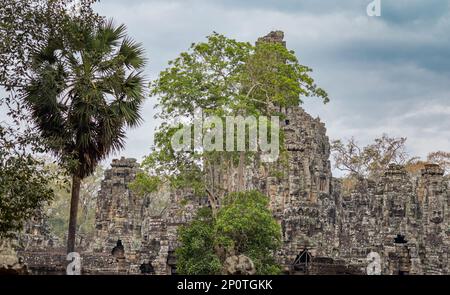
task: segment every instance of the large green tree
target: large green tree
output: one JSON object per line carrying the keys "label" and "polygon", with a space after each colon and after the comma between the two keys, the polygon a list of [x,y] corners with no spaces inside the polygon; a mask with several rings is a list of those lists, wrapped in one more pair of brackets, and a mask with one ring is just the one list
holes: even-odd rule
{"label": "large green tree", "polygon": [[24,100],[40,136],[46,140],[46,144],[72,176],[72,186],[67,251],[73,253],[75,246],[75,239],[81,180],[91,174],[100,161],[113,152],[124,148],[125,128],[137,126],[141,122],[140,109],[145,97],[144,84],[142,72],[145,63],[144,52],[140,44],[127,37],[125,25],[115,26],[111,20],[92,27],[80,21],[68,21],[64,23],[63,34],[54,37],[50,36],[46,43],[35,53],[31,72],[32,78],[26,89]]}
{"label": "large green tree", "polygon": [[215,219],[212,215],[210,210],[205,208],[199,211],[195,220],[187,226],[181,227],[179,231],[181,246],[176,250],[177,264],[177,270],[182,274],[196,275],[201,274],[218,274],[222,272],[224,260],[231,255],[246,255],[254,262],[257,274],[277,274],[281,270],[275,261],[274,252],[281,246],[281,229],[268,207],[269,201],[268,197],[256,191],[248,192],[232,193],[223,199],[223,205],[219,210]]}
{"label": "large green tree", "polygon": [[[158,98],[159,113],[157,117],[163,122],[155,134],[153,151],[145,160],[142,165],[149,179],[140,176],[139,181],[153,183],[168,183],[175,188],[186,187],[193,188],[198,195],[207,195],[214,214],[216,213],[219,201],[227,192],[227,188],[223,188],[224,183],[215,182],[213,178],[217,167],[225,171],[231,167],[238,167],[239,175],[239,191],[245,187],[244,169],[246,161],[251,157],[257,157],[259,153],[245,152],[236,152],[206,151],[199,149],[188,151],[175,151],[171,145],[172,135],[182,127],[181,120],[190,125],[194,121],[196,109],[202,109],[205,116],[213,115],[223,118],[227,116],[260,116],[281,115],[276,111],[281,107],[298,106],[304,97],[319,97],[326,103],[328,99],[327,93],[317,86],[310,75],[311,69],[300,64],[294,52],[289,50],[282,43],[259,42],[255,45],[230,39],[217,33],[208,36],[206,42],[192,44],[188,51],[182,53],[175,59],[169,62],[168,66],[151,85],[151,93]],[[206,127],[203,132],[209,132]]]}

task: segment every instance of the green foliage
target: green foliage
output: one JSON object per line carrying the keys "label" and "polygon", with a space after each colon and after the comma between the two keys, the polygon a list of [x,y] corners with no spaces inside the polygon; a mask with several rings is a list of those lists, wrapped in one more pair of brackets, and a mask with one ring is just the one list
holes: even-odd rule
{"label": "green foliage", "polygon": [[12,231],[22,230],[23,222],[32,217],[37,209],[53,198],[53,192],[47,185],[48,173],[42,169],[42,163],[34,159],[31,156],[3,158],[0,154],[0,236]]}
{"label": "green foliage", "polygon": [[143,195],[152,193],[157,191],[161,181],[158,177],[152,176],[141,172],[136,175],[135,180],[131,183],[129,184],[129,188],[135,193],[140,196],[144,196]]}
{"label": "green foliage", "polygon": [[0,125],[0,237],[7,236],[13,232],[21,230],[25,221],[34,216],[40,208],[53,199],[54,193],[48,184],[55,176],[44,165],[44,163],[30,155],[26,150],[28,143],[28,139],[19,135],[9,133],[13,130]]}
{"label": "green foliage", "polygon": [[152,85],[152,94],[160,97],[159,101],[162,111],[158,117],[170,119],[192,115],[195,109],[200,107],[205,110],[213,110],[220,111],[239,95],[239,90],[236,86],[239,76],[242,71],[244,61],[250,53],[252,47],[249,43],[239,42],[215,33],[207,37],[209,41],[202,43],[192,44],[188,52],[182,52],[179,57],[169,63],[169,68],[161,72],[159,77]]}
{"label": "green foliage", "polygon": [[173,188],[192,188],[197,195],[203,195],[205,188],[202,169],[199,164],[202,157],[202,154],[195,151],[183,153],[179,153],[174,151],[170,143],[171,137],[181,126],[178,125],[175,127],[165,124],[160,125],[160,131],[156,133],[154,139],[155,145],[151,154],[145,158],[141,165],[141,167],[145,172],[153,181],[153,183],[158,184],[168,183]]}
{"label": "green foliage", "polygon": [[217,242],[225,246],[235,253],[249,256],[255,264],[258,274],[269,274],[278,273],[279,269],[274,262],[273,256],[273,252],[281,246],[281,228],[274,218],[268,207],[268,197],[256,191],[244,192],[233,193],[227,196],[224,201],[223,206],[218,213],[215,226]]}
{"label": "green foliage", "polygon": [[300,96],[319,96],[327,103],[328,99],[326,92],[316,86],[313,79],[307,74],[312,70],[299,63],[293,51],[288,50],[280,44],[261,42],[254,46],[246,42],[239,42],[219,34],[215,33],[207,37],[207,42],[192,44],[188,52],[181,53],[179,57],[169,63],[169,68],[161,72],[159,77],[152,85],[152,95],[159,95],[159,105],[162,109],[159,118],[170,119],[191,116],[196,108],[201,108],[209,114],[214,114],[219,116],[241,114],[260,114],[265,111],[267,105],[293,106],[301,103]]}
{"label": "green foliage", "polygon": [[[20,131],[27,135],[27,150],[32,153],[40,153],[49,151],[49,139],[41,136],[35,127],[28,111],[24,104],[24,98],[28,94],[29,86],[35,82],[37,61],[48,57],[53,61],[50,51],[42,48],[49,48],[50,40],[64,40],[73,32],[68,29],[74,21],[87,27],[94,27],[99,25],[101,18],[91,9],[96,0],[3,0],[0,6],[0,34],[2,38],[0,45],[0,86],[3,86],[7,93],[7,97],[0,97],[0,105],[4,104],[7,108],[9,117],[15,125],[21,126]],[[43,89],[48,95],[52,91],[60,91],[60,85],[54,89]],[[24,139],[14,134],[18,142]],[[47,112],[44,116],[51,116]]]}
{"label": "green foliage", "polygon": [[179,239],[183,245],[176,249],[177,265],[177,271],[182,274],[191,275],[195,275],[220,274],[222,266],[218,256],[214,253],[214,245],[215,235],[213,226],[214,222],[210,210],[205,208],[200,210],[194,220],[187,226],[179,227]]}
{"label": "green foliage", "polygon": [[29,118],[24,110],[22,98],[25,93],[25,89],[30,83],[33,76],[29,74],[33,67],[33,56],[37,49],[47,43],[50,36],[56,39],[60,38],[64,35],[67,22],[74,21],[86,24],[86,26],[94,26],[102,19],[93,11],[92,6],[97,0],[2,0],[0,7],[0,35],[3,39],[0,43],[0,86],[4,87],[7,92],[7,97],[0,97],[0,104],[5,103],[8,108],[10,117],[26,124]]}
{"label": "green foliage", "polygon": [[[181,228],[179,232],[180,241],[182,246],[176,251],[178,271],[183,274],[215,274],[222,269],[223,258],[218,251],[223,250],[228,254],[233,253],[237,255],[244,254],[253,260],[258,274],[278,274],[281,270],[275,262],[273,254],[281,245],[281,228],[272,215],[268,207],[268,197],[256,191],[229,194],[225,199],[223,204],[216,217],[212,217],[210,209],[202,209],[192,223]],[[220,267],[216,264],[219,260]]]}
{"label": "green foliage", "polygon": [[[2,40],[0,47],[0,86],[4,86],[8,94],[7,98],[0,98],[0,104],[5,103],[9,110],[8,114],[17,125],[25,123],[27,133],[34,136],[38,135],[40,140],[32,143],[31,150],[39,149],[46,152],[50,151],[57,157],[61,166],[73,176],[73,200],[78,203],[80,180],[93,173],[99,162],[113,152],[122,148],[124,144],[126,127],[134,127],[141,121],[140,108],[146,94],[142,74],[145,62],[142,46],[127,37],[125,25],[115,26],[111,21],[106,22],[91,9],[96,0],[4,0],[0,6],[0,33]],[[76,219],[77,215],[75,211],[70,221],[70,240],[74,240]],[[63,226],[61,222],[55,220],[55,225]],[[93,218],[93,214],[89,213],[89,218]]]}
{"label": "green foliage", "polygon": [[51,39],[34,55],[33,78],[26,90],[25,103],[41,136],[46,140],[49,147],[73,175],[83,178],[93,172],[97,163],[114,151],[122,149],[124,143],[126,126],[134,127],[140,123],[140,108],[144,98],[143,78],[141,74],[144,63],[143,51],[140,45],[126,37],[126,29],[124,25],[116,26],[110,21],[95,27],[86,27],[85,23],[69,22],[65,24],[65,34],[62,39]]}
{"label": "green foliage", "polygon": [[136,176],[135,180],[129,184],[129,187],[134,194],[143,199],[145,206],[147,214],[154,216],[160,216],[165,210],[169,204],[170,199],[170,195],[167,189],[161,181],[160,177],[153,176],[143,172],[139,172]]}
{"label": "green foliage", "polygon": [[34,155],[49,151],[46,140],[40,138],[30,119],[29,113],[25,107],[23,99],[33,78],[34,56],[37,49],[47,44],[50,36],[55,39],[61,39],[65,31],[67,22],[74,21],[85,24],[92,27],[99,22],[100,18],[92,9],[92,5],[96,0],[2,0],[0,7],[0,86],[6,91],[6,95],[0,98],[0,106],[7,110],[8,119],[12,120],[12,125],[8,126],[3,120],[0,124],[0,196],[1,200],[0,209],[2,234],[10,230],[20,230],[24,220],[34,216],[33,212],[39,212],[43,205],[54,196],[49,186],[55,176],[48,171],[44,162],[36,159]]}
{"label": "green foliage", "polygon": [[253,48],[253,52],[247,57],[241,79],[246,97],[240,107],[248,109],[248,100],[252,101],[253,107],[261,111],[264,106],[274,105],[286,107],[298,105],[302,103],[301,96],[306,97],[318,97],[323,99],[326,104],[329,100],[327,93],[322,89],[316,86],[313,79],[309,74],[313,70],[308,67],[300,64],[294,52],[288,49],[283,45],[278,43],[264,42],[260,42]]}
{"label": "green foliage", "polygon": [[[300,64],[294,53],[280,44],[261,42],[254,46],[247,42],[240,42],[216,33],[209,35],[206,42],[192,44],[188,51],[181,53],[176,59],[169,61],[169,65],[151,85],[151,94],[158,97],[160,111],[157,115],[163,122],[155,133],[154,146],[152,152],[144,162],[142,167],[150,174],[169,181],[175,187],[193,187],[198,194],[204,195],[208,186],[207,175],[214,167],[221,166],[225,168],[238,161],[243,168],[243,162],[255,157],[255,152],[245,152],[243,158],[239,152],[206,152],[199,150],[176,152],[171,147],[171,135],[181,127],[180,121],[183,117],[185,124],[193,124],[195,109],[202,109],[204,116],[214,115],[220,117],[240,115],[244,116],[279,115],[275,110],[274,106],[296,106],[302,102],[301,97],[318,97],[327,103],[328,97],[325,91],[315,85],[310,75],[311,69]],[[210,193],[221,189],[208,187]],[[208,128],[204,128],[203,133],[208,132]],[[283,140],[283,134],[279,138]]]}

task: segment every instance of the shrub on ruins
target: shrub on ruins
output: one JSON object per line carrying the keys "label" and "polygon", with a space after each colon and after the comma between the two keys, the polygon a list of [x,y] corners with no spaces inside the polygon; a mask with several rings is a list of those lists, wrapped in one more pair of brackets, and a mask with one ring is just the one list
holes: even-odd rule
{"label": "shrub on ruins", "polygon": [[202,208],[198,212],[195,218],[190,224],[179,228],[179,240],[182,246],[176,249],[177,266],[177,270],[180,274],[193,275],[197,275],[220,274],[221,270],[221,262],[214,250],[214,221],[210,209],[206,208]]}
{"label": "shrub on ruins", "polygon": [[274,258],[274,253],[281,245],[281,229],[268,207],[268,197],[256,191],[249,191],[229,194],[224,198],[223,203],[215,218],[211,213],[211,209],[205,208],[200,210],[193,222],[180,228],[179,235],[181,246],[176,250],[178,271],[183,274],[217,274],[223,272],[223,264],[228,257],[243,255],[250,258],[256,269],[256,274],[277,274],[281,271]]}
{"label": "shrub on ruins", "polygon": [[258,191],[243,192],[231,193],[224,198],[222,206],[218,213],[215,224],[216,238],[216,243],[225,249],[226,256],[243,254],[251,258],[255,265],[258,274],[274,274],[280,271],[279,267],[275,262],[273,254],[281,245],[281,228],[273,216],[269,208],[269,198]]}

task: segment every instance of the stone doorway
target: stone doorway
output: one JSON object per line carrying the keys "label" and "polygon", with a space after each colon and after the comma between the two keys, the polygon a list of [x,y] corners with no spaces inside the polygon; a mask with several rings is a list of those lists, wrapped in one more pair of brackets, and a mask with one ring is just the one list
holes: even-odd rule
{"label": "stone doorway", "polygon": [[312,255],[308,249],[309,248],[304,248],[296,257],[292,265],[292,270],[295,272],[300,272],[307,273],[310,265],[312,261]]}

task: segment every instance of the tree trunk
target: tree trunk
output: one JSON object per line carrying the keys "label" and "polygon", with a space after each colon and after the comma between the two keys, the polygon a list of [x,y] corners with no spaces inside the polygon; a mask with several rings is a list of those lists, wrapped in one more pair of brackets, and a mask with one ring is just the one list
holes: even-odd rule
{"label": "tree trunk", "polygon": [[74,175],[72,183],[71,202],[70,209],[69,226],[67,244],[67,253],[75,252],[76,229],[78,208],[80,194],[81,178]]}
{"label": "tree trunk", "polygon": [[213,195],[209,189],[206,189],[207,194],[208,196],[208,200],[211,206],[212,214],[213,217],[216,217],[217,214],[218,204],[217,198]]}
{"label": "tree trunk", "polygon": [[239,191],[241,192],[245,190],[245,153],[244,151],[240,151],[239,157],[238,174],[238,187],[237,191]]}

